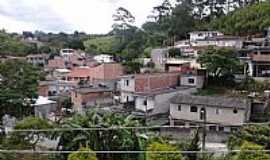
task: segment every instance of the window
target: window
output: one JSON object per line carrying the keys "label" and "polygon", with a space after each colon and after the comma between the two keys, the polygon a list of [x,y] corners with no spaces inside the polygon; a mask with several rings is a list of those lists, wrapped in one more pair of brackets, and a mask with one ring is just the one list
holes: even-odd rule
{"label": "window", "polygon": [[237,108],[236,110],[235,108],[233,111],[234,114],[237,114],[238,112]]}
{"label": "window", "polygon": [[143,104],[146,106],[147,106],[147,100],[144,100]]}
{"label": "window", "polygon": [[236,132],[238,131],[238,128],[236,127],[231,127],[231,132],[235,133]]}
{"label": "window", "polygon": [[217,33],[212,33],[212,36],[217,36]]}
{"label": "window", "polygon": [[188,81],[189,84],[194,84],[195,82],[194,78],[189,78]]}
{"label": "window", "polygon": [[219,126],[218,129],[219,131],[223,132],[224,131],[224,127],[223,126]]}
{"label": "window", "polygon": [[181,111],[181,105],[178,105],[178,111]]}
{"label": "window", "polygon": [[218,116],[220,113],[220,109],[217,108],[216,111],[215,111]]}
{"label": "window", "polygon": [[195,106],[191,106],[190,108],[190,112],[197,112],[198,108]]}
{"label": "window", "polygon": [[129,80],[126,80],[125,83],[126,86],[129,86]]}
{"label": "window", "polygon": [[209,126],[209,130],[212,131],[216,131],[216,126]]}

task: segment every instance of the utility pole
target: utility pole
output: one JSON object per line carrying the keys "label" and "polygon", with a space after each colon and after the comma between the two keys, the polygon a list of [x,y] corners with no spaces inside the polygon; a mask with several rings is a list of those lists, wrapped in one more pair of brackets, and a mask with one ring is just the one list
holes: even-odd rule
{"label": "utility pole", "polygon": [[201,116],[203,119],[203,131],[202,135],[203,133],[202,138],[202,151],[205,151],[206,149],[206,124],[207,118],[206,113],[207,115],[206,110],[207,109],[203,108],[201,110]]}

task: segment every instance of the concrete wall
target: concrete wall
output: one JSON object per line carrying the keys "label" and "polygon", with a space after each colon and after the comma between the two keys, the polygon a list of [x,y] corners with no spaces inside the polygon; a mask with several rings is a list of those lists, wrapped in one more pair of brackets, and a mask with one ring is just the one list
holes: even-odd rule
{"label": "concrete wall", "polygon": [[[165,129],[161,129],[160,132],[161,136],[165,136],[170,137],[177,139],[182,139],[186,140],[191,139],[195,136],[194,135],[196,129],[182,128],[167,128]],[[231,133],[219,132],[211,131],[207,131],[206,140],[206,142],[213,143],[222,143],[227,142],[228,138],[230,134]],[[200,132],[200,139],[202,139],[202,132]]]}
{"label": "concrete wall", "polygon": [[[237,109],[238,113],[236,114],[232,111],[235,109],[231,108],[212,107],[208,106],[196,105],[198,109],[197,108],[197,112],[190,112],[190,107],[192,106],[185,104],[181,104],[181,111],[178,111],[178,104],[170,104],[170,114],[173,119],[178,119],[191,121],[202,122],[204,121],[200,119],[200,112],[201,108],[205,107],[206,108],[207,118],[207,122],[211,123],[215,123],[237,125],[246,122],[246,111],[243,109]],[[217,114],[217,109],[219,110],[219,114]]]}
{"label": "concrete wall", "polygon": [[166,48],[162,48],[164,49],[153,49],[151,52],[151,58],[152,60],[155,64],[155,68],[160,70],[164,70],[165,69],[164,67],[164,63],[167,57],[168,51],[168,49]]}
{"label": "concrete wall", "polygon": [[35,116],[40,118],[47,119],[49,118],[49,114],[53,112],[56,112],[57,108],[57,104],[55,103],[51,103],[53,104],[48,104],[39,106],[35,106],[34,111],[35,109]]}
{"label": "concrete wall", "polygon": [[[195,92],[195,89],[193,88],[190,89],[176,90],[172,92],[164,93],[153,96],[147,97],[135,97],[135,108],[142,111],[146,111],[146,109],[147,107],[147,110],[151,110],[153,111],[148,114],[152,115],[164,113],[169,113],[170,99],[178,94],[189,94]],[[144,101],[147,100],[147,106],[144,105]]]}
{"label": "concrete wall", "polygon": [[[123,91],[131,92],[135,92],[135,79],[131,77],[124,77],[123,79],[122,77],[119,83],[120,85],[120,90]],[[128,84],[127,86],[127,82],[128,80]]]}
{"label": "concrete wall", "polygon": [[52,84],[54,85],[50,85],[48,89],[48,91],[52,92],[50,93],[55,93],[55,95],[57,95],[63,93],[70,93],[70,92],[73,88],[72,86],[67,84],[68,85],[62,84]]}
{"label": "concrete wall", "polygon": [[237,39],[238,40],[204,40],[192,42],[192,46],[214,46],[223,47],[227,47],[242,48],[243,44],[243,42],[242,41]]}
{"label": "concrete wall", "polygon": [[121,103],[133,102],[135,100],[134,95],[133,93],[125,92],[121,92],[120,100],[120,104]]}
{"label": "concrete wall", "polygon": [[89,104],[99,104],[97,103],[98,101],[101,105],[102,101],[101,100],[106,98],[113,99],[113,97],[112,93],[108,92],[94,92],[83,94],[79,93],[75,91],[73,91],[71,95],[71,100],[73,104],[73,109],[76,111],[81,113],[83,109],[83,107]]}
{"label": "concrete wall", "polygon": [[[204,84],[204,77],[202,76],[186,75],[182,75],[180,79],[180,84],[183,86],[192,86],[198,88],[202,88]],[[193,83],[188,80],[192,80],[195,82]]]}
{"label": "concrete wall", "polygon": [[[145,113],[146,109],[148,111],[154,109],[156,103],[154,99],[154,97],[136,97],[135,100],[135,107],[137,110],[144,111]],[[148,105],[145,105],[145,101],[146,103]]]}

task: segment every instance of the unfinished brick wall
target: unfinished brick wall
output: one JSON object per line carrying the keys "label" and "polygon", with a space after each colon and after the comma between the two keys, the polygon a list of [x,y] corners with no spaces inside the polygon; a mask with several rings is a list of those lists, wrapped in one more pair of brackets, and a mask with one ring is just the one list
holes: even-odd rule
{"label": "unfinished brick wall", "polygon": [[161,73],[157,74],[151,74],[139,75],[135,77],[135,91],[138,92],[148,92],[152,90],[163,89],[176,86],[179,84],[179,80],[180,74],[178,73]]}
{"label": "unfinished brick wall", "polygon": [[107,64],[103,64],[93,68],[92,71],[93,76],[92,74],[92,76],[94,81],[99,80],[113,80],[118,78],[123,75],[123,68],[121,64],[115,63],[109,63]]}

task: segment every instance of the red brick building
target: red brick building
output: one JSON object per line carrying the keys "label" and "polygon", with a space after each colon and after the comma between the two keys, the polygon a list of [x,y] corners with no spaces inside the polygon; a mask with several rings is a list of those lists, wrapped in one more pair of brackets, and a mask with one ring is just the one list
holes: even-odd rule
{"label": "red brick building", "polygon": [[68,74],[66,79],[69,81],[77,81],[75,82],[84,81],[88,81],[92,80],[90,79],[92,75],[92,69],[89,67],[76,67],[74,68],[73,68],[69,74]]}
{"label": "red brick building", "polygon": [[72,69],[70,74],[68,74],[67,79],[69,81],[75,81],[86,80],[92,83],[93,82],[110,80],[114,80],[119,78],[119,77],[123,75],[123,68],[121,64],[115,63],[105,63],[107,64],[103,64],[93,67],[76,67]]}
{"label": "red brick building", "polygon": [[135,83],[135,92],[148,92],[154,90],[161,89],[165,89],[171,87],[177,86],[179,83],[179,77],[180,77],[179,73],[158,73],[156,74],[143,74],[135,75],[135,79],[134,77]]}
{"label": "red brick building", "polygon": [[114,80],[120,78],[123,74],[123,68],[121,64],[117,63],[106,63],[99,65],[90,69],[92,69],[92,81],[98,81]]}

